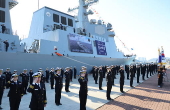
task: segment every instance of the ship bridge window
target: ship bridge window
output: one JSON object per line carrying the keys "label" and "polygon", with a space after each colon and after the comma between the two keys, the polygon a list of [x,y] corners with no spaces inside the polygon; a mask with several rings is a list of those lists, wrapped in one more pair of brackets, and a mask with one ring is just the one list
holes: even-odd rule
{"label": "ship bridge window", "polygon": [[73,27],[73,20],[68,18],[68,25],[72,27]]}
{"label": "ship bridge window", "polygon": [[5,11],[0,10],[0,22],[3,22],[4,24],[5,20]]}
{"label": "ship bridge window", "polygon": [[0,0],[0,6],[1,8],[5,8],[5,4],[6,0]]}
{"label": "ship bridge window", "polygon": [[55,14],[53,14],[53,21],[57,23],[59,23],[59,15]]}
{"label": "ship bridge window", "polygon": [[66,17],[61,16],[61,23],[65,25],[67,25]]}

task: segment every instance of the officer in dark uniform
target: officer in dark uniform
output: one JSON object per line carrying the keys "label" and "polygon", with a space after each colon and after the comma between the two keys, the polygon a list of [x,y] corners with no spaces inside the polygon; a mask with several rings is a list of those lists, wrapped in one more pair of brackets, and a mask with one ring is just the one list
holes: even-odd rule
{"label": "officer in dark uniform", "polygon": [[64,74],[64,69],[62,67],[61,69],[61,73],[62,79]]}
{"label": "officer in dark uniform", "polygon": [[149,78],[148,74],[149,76],[149,64],[147,64],[146,67],[147,74],[146,77]]}
{"label": "officer in dark uniform", "polygon": [[114,84],[114,80],[116,77],[116,72],[115,68],[116,70],[115,66],[111,65],[111,71],[113,80],[113,84],[111,85],[116,85]]}
{"label": "officer in dark uniform", "polygon": [[0,109],[2,109],[1,105],[2,103],[2,98],[5,87],[5,77],[3,75],[2,77],[3,69],[0,69]]}
{"label": "officer in dark uniform", "polygon": [[27,69],[25,69],[22,71],[24,72],[19,75],[20,76],[22,77],[22,85],[24,94],[28,94],[26,92],[29,80],[29,75],[27,73]]}
{"label": "officer in dark uniform", "polygon": [[33,76],[32,78],[33,73],[32,69],[30,69],[29,74],[30,84],[32,84],[33,80]]}
{"label": "officer in dark uniform", "polygon": [[96,65],[95,67],[95,74],[94,78],[95,80],[95,84],[99,84],[97,83],[98,79],[98,69]]}
{"label": "officer in dark uniform", "polygon": [[124,70],[123,66],[124,65],[120,66],[120,71],[119,69],[120,77],[120,90],[123,94],[124,93],[123,89],[125,76],[124,75]]}
{"label": "officer in dark uniform", "polygon": [[71,83],[72,81],[73,71],[71,66],[69,70],[70,78]]}
{"label": "officer in dark uniform", "polygon": [[63,85],[63,79],[61,75],[61,68],[56,68],[55,73],[55,78],[54,76],[55,79],[55,83],[56,81],[55,86],[55,102],[57,106],[62,105],[60,102],[61,97],[61,93]]}
{"label": "officer in dark uniform", "polygon": [[48,68],[47,67],[45,73],[46,71],[46,82],[49,83],[49,73],[50,73]]}
{"label": "officer in dark uniform", "polygon": [[146,69],[145,71],[145,65],[143,63],[142,68],[142,79],[145,80],[145,73]]}
{"label": "officer in dark uniform", "polygon": [[110,96],[111,91],[112,87],[113,81],[111,70],[111,68],[109,67],[107,67],[107,72],[106,72],[107,74],[106,78],[107,84],[107,90],[106,94],[107,100],[112,100]]}
{"label": "officer in dark uniform", "polygon": [[130,70],[130,87],[133,87],[133,82],[134,72],[133,65],[131,65]]}
{"label": "officer in dark uniform", "polygon": [[33,76],[33,82],[29,87],[27,90],[29,93],[32,93],[31,101],[29,106],[30,110],[44,110],[44,107],[46,107],[47,101],[46,94],[46,90],[45,85],[44,83],[40,83],[41,79],[41,72],[36,72],[38,73],[35,73],[31,76]]}
{"label": "officer in dark uniform", "polygon": [[54,76],[55,72],[54,74],[54,68],[51,68],[51,70],[49,74],[50,74],[50,77],[51,89],[54,89]]}
{"label": "officer in dark uniform", "polygon": [[10,88],[9,92],[8,93],[9,100],[10,106],[10,110],[19,110],[19,107],[21,99],[23,95],[23,91],[22,84],[19,80],[18,82],[18,75],[17,74],[13,74],[12,77],[12,79],[11,80],[7,82],[6,86]]}
{"label": "officer in dark uniform", "polygon": [[[5,72],[2,74],[5,74],[6,80],[6,84],[9,80],[10,82],[11,76],[10,68],[7,68]],[[8,90],[8,87],[7,88]]]}
{"label": "officer in dark uniform", "polygon": [[10,75],[17,74],[17,70],[13,70],[15,71]]}
{"label": "officer in dark uniform", "polygon": [[78,81],[80,85],[79,95],[80,105],[80,110],[86,110],[87,95],[88,90],[87,85],[87,79],[85,77],[86,72],[87,71],[84,70],[80,71],[81,76],[80,77],[78,80]]}
{"label": "officer in dark uniform", "polygon": [[139,82],[140,72],[140,65],[137,65],[137,69],[136,67],[137,71],[137,83],[141,83]]}
{"label": "officer in dark uniform", "polygon": [[6,26],[3,24],[1,25],[2,29],[2,33],[4,33],[6,29]]}
{"label": "officer in dark uniform", "polygon": [[65,76],[65,91],[67,92],[71,92],[69,90],[70,78],[70,73],[69,72],[70,68],[68,67],[64,68],[67,70],[64,72]]}
{"label": "officer in dark uniform", "polygon": [[7,53],[9,45],[9,44],[7,40],[3,42],[5,45],[5,50]]}
{"label": "officer in dark uniform", "polygon": [[39,68],[39,71],[37,71],[41,73],[41,81],[39,82],[44,83],[45,83],[46,79],[46,77],[44,76],[42,68]]}
{"label": "officer in dark uniform", "polygon": [[76,79],[77,70],[75,66],[74,69],[74,79]]}
{"label": "officer in dark uniform", "polygon": [[103,77],[103,73],[102,66],[99,66],[99,72],[98,70],[99,76],[99,90],[103,90],[102,87]]}
{"label": "officer in dark uniform", "polygon": [[85,77],[87,80],[88,82],[88,76],[87,71],[87,67],[83,66],[82,65],[81,70],[84,70],[85,72]]}

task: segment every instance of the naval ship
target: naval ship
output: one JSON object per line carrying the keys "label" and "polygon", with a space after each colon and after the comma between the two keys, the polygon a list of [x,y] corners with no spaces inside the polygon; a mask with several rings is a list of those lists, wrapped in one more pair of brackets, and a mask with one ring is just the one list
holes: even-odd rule
{"label": "naval ship", "polygon": [[[28,37],[22,40],[20,40],[19,36],[13,34],[11,25],[10,10],[15,7],[19,3],[15,0],[0,0],[0,25],[4,24],[6,27],[5,33],[2,33],[0,28],[0,68],[4,69],[9,68],[12,70],[18,70],[19,72],[25,69],[33,69],[35,72],[39,67],[44,69],[47,67],[60,67],[62,68],[74,66],[79,70],[81,66],[86,66],[90,72],[92,66],[107,65],[114,65],[129,64],[135,60],[135,56],[131,55],[126,55],[118,50],[114,40],[115,34],[112,27],[112,23],[105,24],[100,20],[93,19],[89,19],[89,15],[93,15],[95,13],[88,8],[93,4],[99,2],[99,0],[79,0],[79,6],[73,9],[69,8],[68,11],[69,12],[76,10],[78,10],[78,15],[74,16],[62,12],[48,7],[44,7],[34,12],[33,15],[29,33]],[[5,45],[3,42],[7,39],[9,43],[8,52],[5,51]]]}

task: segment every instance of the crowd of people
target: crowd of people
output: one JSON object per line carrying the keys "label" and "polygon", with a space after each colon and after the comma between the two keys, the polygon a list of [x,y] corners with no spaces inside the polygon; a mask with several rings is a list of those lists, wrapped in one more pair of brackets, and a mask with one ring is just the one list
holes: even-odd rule
{"label": "crowd of people", "polygon": [[[1,104],[4,89],[9,89],[8,98],[9,96],[10,109],[13,110],[18,110],[19,108],[20,102],[22,97],[28,92],[32,94],[32,95],[29,107],[32,110],[43,110],[47,103],[47,99],[45,83],[49,83],[49,79],[50,81],[51,89],[55,89],[55,103],[58,107],[59,106],[63,104],[60,102],[63,85],[63,81],[65,78],[65,90],[66,92],[70,92],[69,87],[73,77],[76,79],[77,75],[77,71],[76,67],[72,68],[73,67],[66,67],[65,70],[61,68],[57,67],[58,68],[51,68],[51,70],[50,71],[48,67],[43,74],[43,71],[41,67],[37,72],[33,72],[32,68],[31,70],[24,69],[22,73],[21,74],[17,74],[17,69],[16,71],[15,69],[13,73],[11,73],[9,68],[7,68],[3,73],[3,69],[0,69],[0,109],[2,109]],[[156,64],[151,63],[149,64],[142,64],[124,65],[98,66],[94,66],[91,71],[90,73],[92,74],[94,81],[94,83],[99,85],[99,90],[103,90],[102,85],[102,84],[104,80],[102,79],[106,78],[107,85],[106,96],[107,100],[112,100],[111,96],[110,96],[112,88],[115,84],[114,81],[118,76],[116,75],[120,74],[120,92],[124,93],[123,89],[125,77],[125,72],[127,80],[130,80],[130,87],[134,87],[133,86],[134,77],[137,77],[137,83],[140,83],[139,78],[142,74],[142,79],[144,80],[150,76],[151,76],[157,73],[158,75],[158,87],[162,87],[161,86],[163,79],[163,75],[165,72],[165,67],[159,66]],[[80,85],[79,94],[80,106],[80,110],[86,110],[86,104],[88,93],[88,76],[87,67],[83,66],[82,66],[80,71],[80,75],[79,76],[78,81]],[[20,76],[22,80],[20,81],[18,80],[18,76]]]}

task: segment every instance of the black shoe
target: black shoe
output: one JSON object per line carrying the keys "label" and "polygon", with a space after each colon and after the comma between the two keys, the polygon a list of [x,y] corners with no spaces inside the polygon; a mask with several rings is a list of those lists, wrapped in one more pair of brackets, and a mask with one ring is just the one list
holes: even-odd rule
{"label": "black shoe", "polygon": [[53,89],[55,88],[50,88]]}
{"label": "black shoe", "polygon": [[120,91],[123,93],[124,93],[124,91]]}
{"label": "black shoe", "polygon": [[59,106],[59,104],[55,104],[58,106]]}
{"label": "black shoe", "polygon": [[69,90],[65,92],[71,92]]}
{"label": "black shoe", "polygon": [[62,105],[60,102],[59,105]]}
{"label": "black shoe", "polygon": [[1,106],[0,109],[3,109]]}
{"label": "black shoe", "polygon": [[111,98],[107,98],[107,100],[114,100]]}
{"label": "black shoe", "polygon": [[133,87],[135,86],[131,86],[129,87]]}
{"label": "black shoe", "polygon": [[101,88],[99,88],[99,90],[104,90]]}
{"label": "black shoe", "polygon": [[97,84],[99,83],[94,83]]}

